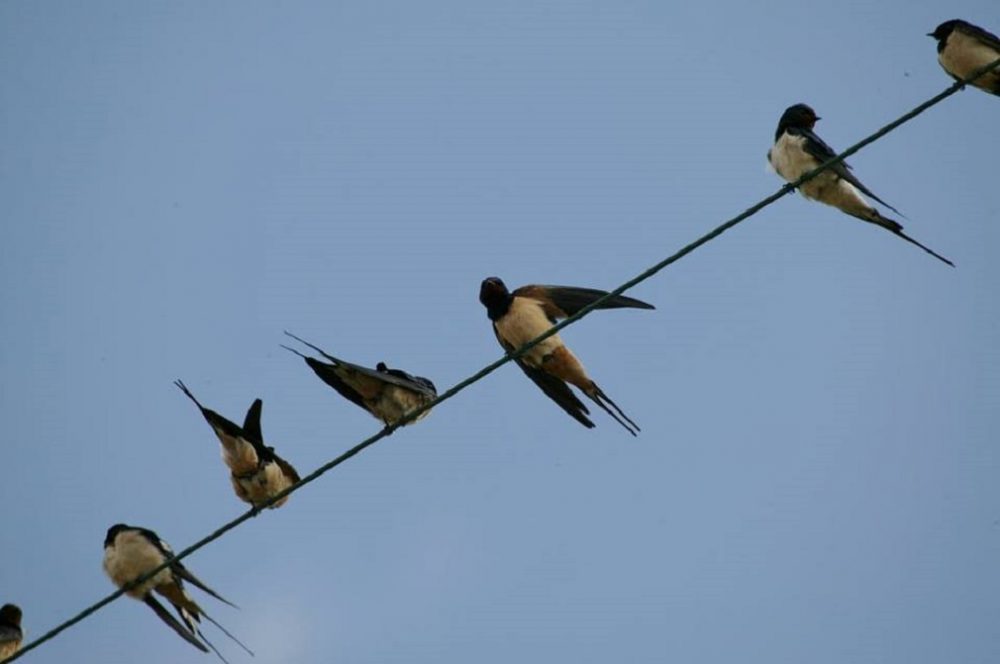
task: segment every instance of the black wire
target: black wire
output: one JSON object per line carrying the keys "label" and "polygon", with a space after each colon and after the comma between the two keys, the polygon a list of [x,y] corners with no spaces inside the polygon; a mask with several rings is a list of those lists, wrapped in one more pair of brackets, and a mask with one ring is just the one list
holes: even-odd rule
{"label": "black wire", "polygon": [[447,390],[432,401],[410,412],[400,420],[361,442],[275,495],[222,526],[136,579],[65,621],[25,646],[12,656],[0,662],[6,664],[15,660],[111,603],[126,592],[151,578],[164,569],[202,548],[274,504],[415,419],[428,410],[449,399],[505,364],[518,358],[541,342],[584,317],[605,302],[653,276],[662,270],[778,200],[834,165],[839,163],[965,87],[969,83],[1000,66],[999,59],[983,67],[911,110],[817,167],[712,230],[547,330],[515,351],[500,358]]}

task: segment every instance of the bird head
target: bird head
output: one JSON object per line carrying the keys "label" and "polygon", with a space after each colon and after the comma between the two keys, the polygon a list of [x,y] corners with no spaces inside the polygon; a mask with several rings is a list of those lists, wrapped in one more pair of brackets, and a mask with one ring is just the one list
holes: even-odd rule
{"label": "bird head", "polygon": [[790,127],[806,129],[812,129],[817,121],[821,119],[809,105],[803,103],[799,103],[787,108],[782,115],[779,121],[779,128]]}
{"label": "bird head", "polygon": [[937,26],[933,32],[927,34],[927,36],[935,38],[940,43],[944,42],[956,27],[963,23],[960,19],[953,19],[952,20],[946,21]]}
{"label": "bird head", "polygon": [[497,277],[490,277],[482,280],[479,297],[481,303],[488,308],[504,301],[508,298],[509,292],[503,281]]}
{"label": "bird head", "polygon": [[119,523],[112,526],[108,529],[104,543],[105,549],[112,544],[119,533],[132,528],[128,525]]}
{"label": "bird head", "polygon": [[7,603],[0,608],[0,617],[3,621],[13,625],[20,626],[22,618],[22,611],[17,605]]}

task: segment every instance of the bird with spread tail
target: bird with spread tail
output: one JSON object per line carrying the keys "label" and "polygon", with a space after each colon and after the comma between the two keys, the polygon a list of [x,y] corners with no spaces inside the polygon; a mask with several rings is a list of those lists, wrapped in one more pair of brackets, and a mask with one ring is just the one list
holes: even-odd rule
{"label": "bird with spread tail", "polygon": [[[301,357],[320,379],[335,390],[342,396],[365,410],[388,426],[395,424],[406,415],[434,400],[438,394],[433,382],[426,378],[412,375],[398,369],[391,369],[382,361],[373,369],[350,363],[330,355],[318,347],[286,331],[285,334],[322,355],[328,362],[321,361],[306,355],[288,346],[282,347]],[[409,425],[429,415],[429,409],[422,412],[414,419],[405,424]]]}
{"label": "bird with spread tail", "polygon": [[[550,328],[560,319],[569,317],[609,294],[604,291],[586,288],[539,285],[526,285],[511,292],[499,277],[489,277],[481,283],[479,299],[486,309],[498,342],[508,353],[512,353]],[[588,417],[589,410],[567,385],[573,384],[635,437],[640,429],[604,392],[587,374],[582,364],[563,342],[559,334],[552,334],[515,360],[524,373],[551,399],[569,415],[588,428],[596,426]],[[603,301],[597,308],[603,309],[620,308],[655,309],[652,305],[626,296],[618,295]]]}
{"label": "bird with spread tail", "polygon": [[[837,208],[846,214],[881,227],[922,249],[939,260],[953,267],[953,262],[905,234],[901,223],[884,216],[863,197],[868,196],[898,214],[897,210],[877,196],[854,176],[846,162],[841,161],[825,170],[799,187],[800,192],[806,197]],[[787,108],[781,116],[775,135],[775,141],[767,156],[770,164],[781,177],[789,182],[793,182],[835,156],[836,152],[814,133],[813,129],[819,118],[810,106],[800,103]]]}
{"label": "bird with spread tail", "polygon": [[[223,461],[230,470],[230,479],[237,497],[245,502],[258,506],[286,488],[299,481],[299,476],[293,466],[275,453],[274,448],[264,444],[261,426],[262,400],[257,399],[250,405],[242,428],[214,411],[204,407],[179,379],[175,384],[199,409],[221,444]],[[277,509],[289,499],[287,495],[269,506]]]}
{"label": "bird with spread tail", "polygon": [[[940,24],[929,36],[937,40],[938,61],[944,70],[957,81],[963,80],[979,69],[1000,59],[1000,38],[984,29],[960,19],[953,19]],[[1000,96],[1000,65],[971,82],[972,85],[992,94]]]}
{"label": "bird with spread tail", "polygon": [[[188,582],[228,605],[235,606],[199,580],[180,561],[175,561],[148,579],[127,590],[126,594],[145,603],[157,616],[186,641],[203,652],[213,651],[221,660],[226,661],[215,647],[203,634],[199,626],[202,616],[209,621],[252,656],[251,651],[202,609],[186,591],[184,581]],[[174,555],[169,545],[151,530],[117,523],[108,529],[104,545],[103,568],[115,585],[122,588],[159,566]],[[181,618],[183,625],[155,598],[154,591],[168,600]]]}

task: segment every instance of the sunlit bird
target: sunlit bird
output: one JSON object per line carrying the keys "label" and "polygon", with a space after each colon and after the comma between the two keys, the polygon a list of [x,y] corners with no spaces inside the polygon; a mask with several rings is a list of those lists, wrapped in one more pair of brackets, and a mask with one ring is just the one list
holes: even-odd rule
{"label": "sunlit bird", "polygon": [[[954,267],[952,262],[904,233],[902,224],[884,216],[863,197],[868,196],[898,214],[897,210],[874,194],[851,173],[849,165],[842,161],[827,169],[799,187],[800,191],[806,198],[816,200],[839,209],[846,214],[881,227],[917,246],[941,261]],[[800,103],[787,108],[781,116],[775,135],[775,143],[768,152],[768,160],[778,174],[788,182],[793,182],[835,156],[836,152],[812,131],[819,118],[811,107]]]}
{"label": "sunlit bird", "polygon": [[[498,342],[510,354],[553,326],[558,320],[572,315],[606,295],[605,291],[585,288],[535,285],[523,286],[511,292],[500,278],[490,276],[481,283],[479,299],[486,309]],[[573,418],[589,429],[596,425],[587,417],[589,410],[567,385],[573,384],[635,437],[640,429],[603,391],[587,374],[582,364],[564,343],[558,333],[548,337],[515,360],[524,373],[551,399]],[[631,308],[654,309],[653,305],[619,294],[603,303],[597,308]]]}
{"label": "sunlit bird", "polygon": [[[274,448],[265,445],[261,428],[262,400],[256,399],[247,412],[243,426],[239,426],[212,410],[205,408],[179,379],[174,384],[194,402],[216,435],[221,445],[223,461],[230,470],[230,479],[236,495],[245,502],[258,506],[289,486],[299,481],[299,476],[291,465],[275,453]],[[276,508],[284,504],[289,496],[285,496],[269,507]]]}
{"label": "sunlit bird", "polygon": [[[979,69],[1000,59],[1000,38],[984,29],[960,19],[953,19],[940,24],[929,36],[937,40],[938,61],[944,70],[956,80],[963,80]],[[970,84],[992,94],[1000,96],[1000,65]]]}
{"label": "sunlit bird", "polygon": [[[204,652],[213,651],[221,660],[226,661],[212,643],[207,640],[199,628],[201,617],[205,618],[251,655],[251,651],[210,616],[193,600],[183,586],[186,581],[226,604],[236,607],[206,585],[185,568],[181,562],[175,561],[145,581],[126,591],[129,596],[142,601],[154,611],[156,615],[180,636],[195,647]],[[103,569],[115,584],[121,588],[157,567],[174,554],[171,549],[155,532],[144,528],[117,524],[108,529],[104,545]],[[154,596],[154,591],[168,600],[175,609],[183,622],[179,622]]]}
{"label": "sunlit bird", "polygon": [[[330,355],[318,347],[286,331],[286,335],[296,340],[322,355],[328,362],[318,360],[288,346],[282,347],[300,356],[322,381],[334,389],[342,396],[365,410],[388,426],[394,424],[411,412],[434,400],[438,394],[434,385],[428,378],[412,375],[401,370],[388,368],[384,362],[379,362],[374,369],[350,363]],[[407,425],[424,418],[429,414],[429,410],[425,410]]]}

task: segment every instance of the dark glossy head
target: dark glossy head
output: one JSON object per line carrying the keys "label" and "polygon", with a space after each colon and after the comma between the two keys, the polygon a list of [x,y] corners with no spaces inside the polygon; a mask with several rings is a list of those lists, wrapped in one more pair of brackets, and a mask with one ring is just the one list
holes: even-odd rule
{"label": "dark glossy head", "polygon": [[941,23],[933,32],[926,35],[935,38],[938,42],[943,43],[956,27],[967,24],[965,22],[959,19],[954,19]]}
{"label": "dark glossy head", "polygon": [[480,301],[487,309],[488,315],[491,320],[496,320],[505,314],[510,305],[511,297],[510,293],[503,281],[497,277],[490,277],[482,280],[479,297]]}
{"label": "dark glossy head", "polygon": [[816,122],[821,119],[810,106],[803,103],[799,103],[789,107],[785,110],[779,121],[779,126],[812,129]]}
{"label": "dark glossy head", "polygon": [[479,297],[481,303],[488,308],[492,305],[505,301],[509,296],[509,291],[503,281],[498,277],[490,277],[482,280]]}
{"label": "dark glossy head", "polygon": [[0,608],[0,621],[20,627],[22,617],[22,611],[17,605],[7,603]]}
{"label": "dark glossy head", "polygon": [[132,527],[125,524],[118,523],[108,529],[104,543],[105,548],[112,544],[119,533],[123,531],[132,529]]}

